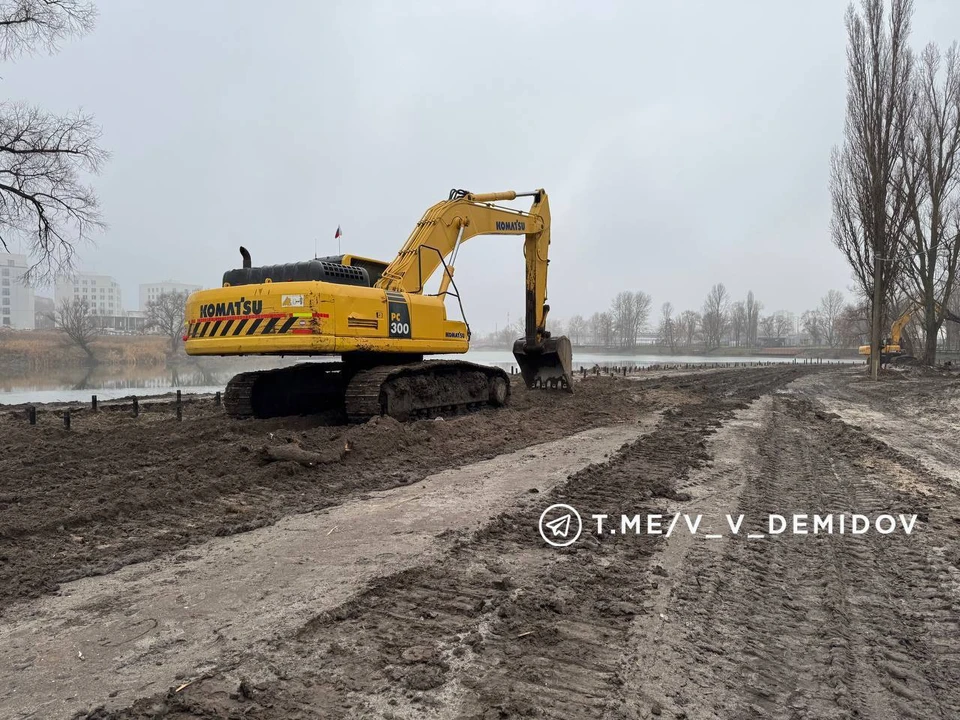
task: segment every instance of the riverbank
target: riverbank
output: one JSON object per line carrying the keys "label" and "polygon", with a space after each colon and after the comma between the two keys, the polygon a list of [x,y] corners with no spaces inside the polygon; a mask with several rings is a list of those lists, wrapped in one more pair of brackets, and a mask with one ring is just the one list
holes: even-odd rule
{"label": "riverbank", "polygon": [[[612,347],[596,345],[573,345],[573,354],[595,354],[625,356],[634,356],[638,355],[649,356],[660,355],[674,357],[678,356],[699,357],[721,357],[768,358],[773,357],[833,359],[848,359],[858,357],[858,348],[800,347],[779,347],[757,348],[726,346],[719,348],[707,349],[703,347],[685,347],[672,349],[667,346],[652,344],[628,348]],[[513,350],[498,345],[485,343],[472,343],[473,349],[486,351]]]}
{"label": "riverbank", "polygon": [[[171,364],[155,365],[141,364],[52,367],[26,371],[5,371],[0,366],[0,405],[34,404],[39,403],[89,401],[90,394],[97,394],[101,400],[169,392],[179,389],[191,393],[213,393],[223,390],[231,377],[240,372],[284,366],[306,361],[303,357],[286,358],[262,356],[227,357],[188,357],[184,355]],[[639,370],[658,368],[733,367],[756,365],[855,362],[860,360],[821,360],[776,356],[756,357],[734,356],[718,356],[618,355],[581,352],[578,348],[573,354],[573,367],[576,373],[605,369],[621,372],[624,367]],[[472,350],[456,358],[484,365],[499,367],[509,372],[516,372],[516,361],[510,351]],[[333,360],[319,356],[312,361]]]}
{"label": "riverbank", "polygon": [[[29,330],[25,331],[10,330],[0,332],[0,374],[17,374],[35,371],[74,369],[89,366],[91,362],[85,352],[71,343],[64,333],[56,331]],[[118,336],[104,335],[95,339],[91,345],[98,365],[119,366],[160,367],[167,363],[168,344],[166,338],[154,335]]]}

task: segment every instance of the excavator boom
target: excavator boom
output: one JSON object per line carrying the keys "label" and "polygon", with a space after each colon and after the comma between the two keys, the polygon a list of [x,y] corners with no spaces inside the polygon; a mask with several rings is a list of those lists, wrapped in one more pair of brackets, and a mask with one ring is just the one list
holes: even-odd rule
{"label": "excavator boom", "polygon": [[[436,204],[427,210],[394,260],[387,267],[375,285],[387,291],[415,293],[423,293],[425,285],[438,269],[444,268],[439,293],[445,294],[453,280],[457,253],[462,244],[479,235],[511,235],[524,237],[525,278],[525,334],[515,343],[513,351],[525,381],[529,387],[550,386],[572,390],[572,349],[567,338],[551,338],[545,327],[549,308],[546,302],[547,272],[549,260],[550,230],[550,213],[547,193],[542,189],[529,192],[508,191],[480,194],[452,189],[447,200]],[[523,197],[532,197],[532,206],[526,212],[495,205],[500,201],[510,201]]]}
{"label": "excavator boom", "polygon": [[[524,240],[526,307],[526,337],[534,342],[545,333],[546,279],[550,238],[550,212],[546,191],[540,190],[524,193],[511,191],[477,194],[452,189],[449,199],[436,204],[427,210],[396,257],[386,268],[375,285],[388,291],[422,293],[427,282],[442,265],[445,276],[442,288],[446,288],[452,278],[459,246],[479,235],[523,235]],[[519,197],[533,197],[533,204],[528,212],[497,206],[494,202],[515,199]]]}

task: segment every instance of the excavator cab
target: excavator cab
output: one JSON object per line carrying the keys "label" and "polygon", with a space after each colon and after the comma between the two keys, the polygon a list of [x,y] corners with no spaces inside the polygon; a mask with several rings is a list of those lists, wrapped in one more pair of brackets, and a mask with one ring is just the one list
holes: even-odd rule
{"label": "excavator cab", "polygon": [[562,389],[572,393],[572,345],[566,335],[555,338],[546,338],[538,344],[528,345],[526,338],[520,338],[514,343],[513,352],[525,384],[530,388]]}

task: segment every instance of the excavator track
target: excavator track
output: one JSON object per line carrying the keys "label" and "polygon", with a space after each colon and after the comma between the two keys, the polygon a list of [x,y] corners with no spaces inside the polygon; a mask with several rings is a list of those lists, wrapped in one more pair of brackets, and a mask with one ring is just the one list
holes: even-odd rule
{"label": "excavator track", "polygon": [[285,368],[241,373],[230,380],[222,399],[228,415],[237,418],[264,418],[332,412],[342,415],[350,422],[364,422],[375,416],[390,415],[400,420],[457,413],[490,405],[501,406],[508,402],[510,387],[509,377],[504,370],[463,361],[434,360],[361,369],[351,368],[342,362],[304,363]]}
{"label": "excavator track", "polygon": [[240,373],[230,380],[224,392],[223,403],[227,414],[236,418],[264,418],[306,414],[314,414],[326,411],[342,411],[344,387],[343,362],[315,362],[300,364],[285,368]]}
{"label": "excavator track", "polygon": [[355,372],[347,384],[344,400],[347,420],[354,423],[364,422],[375,416],[388,415],[402,421],[419,417],[451,414],[480,408],[487,405],[500,406],[507,404],[510,388],[509,376],[501,369],[457,360],[432,360],[400,365],[380,366]]}

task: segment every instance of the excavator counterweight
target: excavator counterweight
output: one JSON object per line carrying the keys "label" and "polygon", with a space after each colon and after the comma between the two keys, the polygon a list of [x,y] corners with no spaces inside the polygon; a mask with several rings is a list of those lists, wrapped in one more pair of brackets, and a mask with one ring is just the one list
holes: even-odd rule
{"label": "excavator counterweight", "polygon": [[[249,252],[242,247],[243,267],[225,272],[222,287],[193,293],[187,301],[186,352],[191,355],[265,355],[340,356],[340,362],[310,362],[287,368],[242,373],[229,381],[223,403],[229,414],[239,417],[268,417],[334,410],[353,422],[384,414],[400,419],[508,403],[510,379],[504,370],[462,361],[425,359],[425,356],[463,353],[468,350],[471,332],[466,321],[447,318],[446,299],[453,296],[464,311],[453,277],[459,246],[477,235],[522,235],[525,266],[525,334],[512,348],[524,381],[530,387],[572,390],[572,351],[567,337],[552,338],[547,329],[546,285],[550,236],[550,211],[546,192],[541,189],[527,193],[505,192],[478,194],[457,190],[427,210],[395,258],[390,263],[349,254],[284,265],[254,266]],[[495,204],[520,197],[532,197],[531,208],[526,212]],[[441,273],[438,293],[427,293],[425,287],[437,271]]]}

